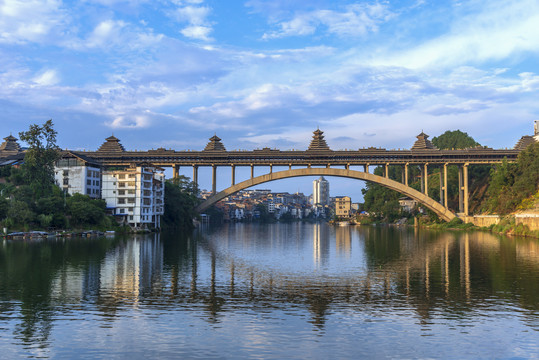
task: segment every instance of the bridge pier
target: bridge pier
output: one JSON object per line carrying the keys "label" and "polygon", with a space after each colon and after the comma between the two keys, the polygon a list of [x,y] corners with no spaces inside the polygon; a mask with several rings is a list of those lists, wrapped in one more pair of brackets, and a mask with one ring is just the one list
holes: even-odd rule
{"label": "bridge pier", "polygon": [[172,168],[173,170],[173,179],[177,179],[179,176],[179,170],[180,166],[178,164],[174,164]]}
{"label": "bridge pier", "polygon": [[216,194],[216,178],[217,166],[214,164],[212,164],[212,194]]}
{"label": "bridge pier", "polygon": [[231,164],[231,182],[232,186],[235,185],[235,165],[233,164]]}
{"label": "bridge pier", "polygon": [[250,165],[251,169],[251,179],[254,178],[254,165],[252,164]]}
{"label": "bridge pier", "polygon": [[406,163],[404,166],[404,183],[407,187],[408,185],[409,178],[408,167],[409,163]]}
{"label": "bridge pier", "polygon": [[425,183],[424,188],[425,189],[424,194],[428,196],[428,163],[425,163],[424,166],[424,179]]}
{"label": "bridge pier", "polygon": [[193,176],[192,180],[194,184],[198,186],[198,165],[193,164]]}
{"label": "bridge pier", "polygon": [[443,187],[444,191],[444,207],[448,208],[448,193],[447,174],[447,169],[448,163],[444,163],[443,170],[444,174],[443,175],[444,179],[443,183],[444,183]]}
{"label": "bridge pier", "polygon": [[459,166],[458,176],[459,184],[459,212],[467,216],[469,213],[469,187],[468,170],[469,162]]}
{"label": "bridge pier", "polygon": [[385,178],[389,178],[389,163],[386,163],[385,166]]}

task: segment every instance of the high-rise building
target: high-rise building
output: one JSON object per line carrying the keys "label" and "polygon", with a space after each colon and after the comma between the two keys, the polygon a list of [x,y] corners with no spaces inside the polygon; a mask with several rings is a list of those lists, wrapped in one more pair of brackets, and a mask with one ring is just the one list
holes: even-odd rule
{"label": "high-rise building", "polygon": [[318,179],[313,181],[313,205],[319,205],[324,206],[329,205],[329,182],[322,176]]}
{"label": "high-rise building", "polygon": [[164,176],[163,169],[157,168],[150,166],[139,166],[122,170],[108,170],[103,172],[102,191],[102,198],[106,200],[107,206],[122,222],[137,228],[152,226],[158,228],[160,224],[161,217],[164,213]]}

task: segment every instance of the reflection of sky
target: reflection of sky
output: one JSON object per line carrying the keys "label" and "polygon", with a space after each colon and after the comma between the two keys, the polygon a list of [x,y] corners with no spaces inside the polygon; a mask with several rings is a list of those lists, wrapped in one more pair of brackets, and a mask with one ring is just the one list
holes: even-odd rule
{"label": "reflection of sky", "polygon": [[[336,228],[323,223],[309,224],[295,223],[288,227],[272,224],[262,226],[238,225],[230,226],[228,230],[215,236],[209,236],[208,241],[212,249],[237,265],[241,264],[247,267],[253,267],[260,271],[273,272],[285,276],[317,276],[321,273],[325,276],[337,276],[341,277],[365,275],[366,267],[364,248],[360,234],[353,231],[350,227]],[[236,241],[242,239],[249,234],[249,240]]]}
{"label": "reflection of sky", "polygon": [[[0,302],[0,347],[8,358],[25,356],[105,358],[112,354],[122,358],[170,357],[205,358],[361,358],[424,358],[532,357],[539,352],[535,334],[539,326],[535,296],[525,299],[534,288],[539,272],[533,241],[510,241],[485,233],[436,233],[421,230],[365,227],[331,227],[324,224],[256,225],[238,224],[201,234],[183,246],[176,247],[177,239],[140,237],[119,242],[97,257],[89,257],[84,266],[65,263],[51,278],[50,299],[44,299],[51,319],[43,320],[43,312],[36,312],[29,318],[36,319],[36,335],[51,332],[45,339],[35,336],[23,340],[22,303],[8,298],[11,308],[5,308],[6,300]],[[517,279],[510,278],[518,270]],[[512,263],[517,257],[525,260]]]}

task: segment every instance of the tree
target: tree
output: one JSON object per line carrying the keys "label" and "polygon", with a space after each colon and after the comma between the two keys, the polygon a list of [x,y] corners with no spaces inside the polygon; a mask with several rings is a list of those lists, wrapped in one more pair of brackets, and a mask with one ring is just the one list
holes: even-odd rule
{"label": "tree", "polygon": [[440,149],[462,149],[466,148],[479,146],[480,144],[478,143],[471,137],[466,133],[459,130],[451,131],[448,130],[443,134],[437,137],[434,137],[432,140],[433,145]]}
{"label": "tree", "polygon": [[191,230],[193,227],[193,220],[197,215],[195,209],[199,201],[197,197],[198,190],[196,184],[188,180],[190,179],[184,176],[181,176],[165,182],[165,197],[164,202],[165,209],[162,222],[164,228],[186,230]]}
{"label": "tree", "polygon": [[35,198],[39,198],[50,193],[54,183],[54,166],[55,162],[59,157],[59,150],[56,144],[56,139],[57,133],[54,129],[52,120],[48,120],[42,126],[31,124],[28,131],[19,133],[20,139],[28,144],[29,148],[25,154],[25,158],[23,167],[25,175],[34,191]]}

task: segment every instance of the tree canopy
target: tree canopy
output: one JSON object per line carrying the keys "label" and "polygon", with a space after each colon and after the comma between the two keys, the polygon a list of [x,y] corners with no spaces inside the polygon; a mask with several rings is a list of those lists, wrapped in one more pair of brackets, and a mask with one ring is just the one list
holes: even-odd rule
{"label": "tree canopy", "polygon": [[466,148],[479,146],[480,144],[476,142],[473,138],[466,133],[459,130],[449,131],[449,130],[437,137],[434,137],[432,140],[433,145],[440,149],[462,149]]}
{"label": "tree canopy", "polygon": [[36,198],[38,198],[51,192],[52,187],[54,183],[54,166],[55,162],[59,157],[59,150],[56,144],[56,139],[57,133],[53,126],[52,120],[48,120],[41,126],[34,124],[30,125],[29,130],[19,133],[19,138],[30,146],[25,154],[23,169],[25,176],[28,180],[29,185],[33,188]]}

